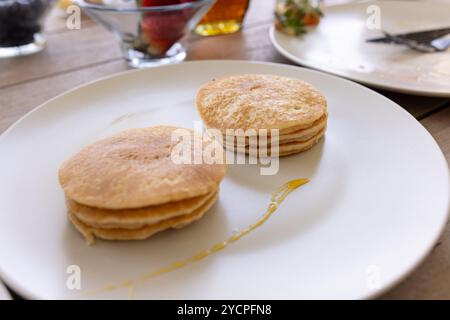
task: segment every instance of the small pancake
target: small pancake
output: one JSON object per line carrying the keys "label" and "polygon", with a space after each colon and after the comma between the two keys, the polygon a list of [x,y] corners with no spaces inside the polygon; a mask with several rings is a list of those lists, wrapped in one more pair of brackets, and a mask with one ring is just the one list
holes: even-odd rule
{"label": "small pancake", "polygon": [[306,141],[296,142],[291,142],[283,144],[280,145],[278,155],[281,156],[289,155],[289,154],[302,152],[308,150],[316,144],[324,135],[325,131],[324,130],[320,132],[317,135]]}
{"label": "small pancake", "polygon": [[307,129],[313,127],[317,125],[320,125],[321,122],[325,120],[325,124],[328,119],[328,113],[329,112],[325,111],[325,114],[321,117],[315,121],[313,123],[310,127],[300,126],[302,127],[294,126],[282,129],[280,129],[280,136],[285,135],[286,135],[298,132],[301,130]]}
{"label": "small pancake", "polygon": [[208,82],[199,89],[196,99],[196,106],[201,118],[207,127],[218,129],[225,134],[227,129],[240,129],[244,130],[253,129],[279,129],[284,133],[311,127],[313,123],[325,115],[327,106],[325,97],[316,89],[306,82],[296,79],[272,75],[252,74],[225,76]]}
{"label": "small pancake", "polygon": [[161,221],[155,224],[148,225],[135,229],[122,229],[118,228],[114,229],[103,229],[90,227],[76,218],[76,216],[69,212],[69,218],[75,227],[85,238],[88,243],[92,245],[95,241],[95,237],[107,240],[143,240],[157,233],[170,228],[181,228],[199,219],[210,209],[217,199],[217,194],[200,207],[193,211],[192,213],[175,217]]}
{"label": "small pancake", "polygon": [[317,144],[319,140],[321,139],[317,140],[312,144],[296,150],[292,150],[294,149],[287,151],[281,152],[277,155],[280,157],[290,156],[291,155],[296,154],[307,151],[308,150],[315,146],[315,144]]}
{"label": "small pancake", "polygon": [[172,135],[177,133],[187,133],[187,140],[191,141],[192,151],[197,142],[205,148],[216,141],[212,141],[205,135],[195,134],[192,130],[168,126],[156,126],[147,128],[130,129],[93,143],[87,146],[75,155],[63,163],[59,172],[59,181],[64,190],[67,197],[83,205],[107,209],[126,209],[139,208],[177,201],[205,195],[217,189],[226,172],[225,160],[220,164],[186,164],[175,163],[171,158],[173,149],[178,150],[178,141],[172,141]]}
{"label": "small pancake", "polygon": [[[326,128],[327,124],[327,118],[328,117],[324,116],[316,123],[311,127],[295,131],[287,134],[279,135],[279,144],[290,142],[299,141],[304,141],[308,140],[313,137]],[[237,144],[237,137],[227,136],[225,142],[227,146],[233,145],[228,142],[233,140],[235,145]],[[270,145],[272,139],[270,135],[267,138],[267,143]],[[245,137],[245,144],[248,145],[249,143],[249,137]]]}
{"label": "small pancake", "polygon": [[282,143],[292,141],[304,141],[309,139],[320,133],[322,131],[326,129],[327,123],[327,118],[325,115],[319,122],[308,128],[303,129],[289,133],[280,135],[279,138],[279,142]]}
{"label": "small pancake", "polygon": [[[271,156],[277,156],[275,155],[282,156],[289,155],[293,153],[297,153],[305,151],[309,149],[315,145],[324,135],[326,129],[322,129],[319,133],[307,140],[303,141],[294,141],[286,143],[279,144],[279,149],[277,154],[271,154],[270,144],[268,147],[268,155]],[[249,147],[247,146],[244,148],[237,148],[232,145],[226,145],[227,150],[242,153],[249,154]]]}
{"label": "small pancake", "polygon": [[154,224],[159,222],[165,220],[182,215],[189,214],[200,207],[212,198],[217,196],[218,189],[206,195],[185,200],[141,208],[133,209],[126,209],[114,210],[91,207],[80,204],[70,199],[66,199],[67,209],[81,222],[91,227],[97,228],[108,229],[118,228],[125,229],[133,229],[140,228],[146,225]]}

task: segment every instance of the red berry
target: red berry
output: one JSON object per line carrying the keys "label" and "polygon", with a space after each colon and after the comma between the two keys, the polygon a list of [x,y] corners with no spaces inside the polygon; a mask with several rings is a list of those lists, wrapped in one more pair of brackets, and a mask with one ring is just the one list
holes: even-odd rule
{"label": "red berry", "polygon": [[187,18],[182,11],[173,11],[175,12],[157,13],[147,13],[141,22],[141,31],[145,34],[150,46],[154,48],[159,54],[163,54],[176,42],[183,37],[187,21]]}
{"label": "red berry", "polygon": [[[140,27],[141,33],[148,42],[148,50],[153,54],[163,55],[175,43],[181,38],[183,37],[187,23],[192,17],[196,10],[192,8],[187,8],[182,10],[169,11],[165,12],[146,12],[141,20]],[[174,4],[191,2],[194,0],[141,0],[141,6],[153,6]]]}

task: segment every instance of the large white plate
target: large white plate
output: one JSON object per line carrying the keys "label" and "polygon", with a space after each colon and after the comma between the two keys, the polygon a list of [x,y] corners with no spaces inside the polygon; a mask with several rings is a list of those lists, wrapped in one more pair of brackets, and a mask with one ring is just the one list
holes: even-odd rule
{"label": "large white plate", "polygon": [[364,40],[383,36],[380,30],[368,28],[367,21],[370,16],[367,12],[374,13],[373,5],[380,9],[381,29],[395,34],[400,33],[426,30],[444,27],[450,27],[449,15],[450,9],[450,3],[444,3],[417,1],[371,1],[365,2],[324,7],[325,15],[320,24],[305,35],[300,37],[291,37],[271,29],[270,34],[271,40],[277,50],[287,58],[299,64],[331,73],[377,87],[400,92],[432,96],[450,97],[450,49],[440,53],[419,53],[403,46],[387,44],[368,43]]}
{"label": "large white plate", "polygon": [[[352,82],[310,70],[284,65],[230,61],[203,61],[125,73],[78,88],[49,101],[14,125],[0,139],[0,261],[1,277],[18,292],[29,298],[69,298],[77,294],[66,289],[67,266],[78,265],[81,269],[82,290],[97,288],[139,276],[203,249],[227,237],[236,228],[243,228],[257,219],[264,211],[274,190],[286,181],[300,177],[310,177],[310,183],[291,194],[267,224],[221,253],[136,287],[135,298],[364,298],[374,296],[400,280],[423,259],[437,238],[446,220],[449,202],[449,185],[447,164],[438,146],[428,132],[412,117],[393,102],[370,90]],[[66,219],[63,193],[58,184],[57,171],[62,161],[89,142],[122,129],[160,124],[173,124],[191,128],[198,118],[194,106],[195,91],[204,82],[223,74],[268,73],[303,79],[318,87],[327,97],[329,105],[329,128],[325,139],[308,152],[281,159],[279,173],[274,176],[260,176],[257,165],[232,165],[222,185],[218,203],[202,220],[182,230],[165,232],[141,242],[99,242],[89,247]],[[96,298],[127,298],[127,289],[100,293]]]}

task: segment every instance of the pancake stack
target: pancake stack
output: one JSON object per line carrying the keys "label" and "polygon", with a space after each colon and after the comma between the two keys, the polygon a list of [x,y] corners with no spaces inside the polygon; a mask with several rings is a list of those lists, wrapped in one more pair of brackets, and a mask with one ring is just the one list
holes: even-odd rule
{"label": "pancake stack", "polygon": [[[73,224],[91,245],[96,237],[108,240],[137,240],[144,239],[158,232],[171,228],[181,228],[201,218],[217,200],[220,182],[224,177],[226,170],[226,164],[180,164],[172,160],[172,150],[178,143],[172,141],[172,133],[179,128],[167,126],[158,126],[149,128],[131,129],[101,140],[87,146],[71,158],[64,162],[59,171],[59,181],[65,193],[69,217]],[[181,129],[188,133],[193,145],[194,141],[202,143],[203,147],[215,142],[188,129]]]}
{"label": "pancake stack", "polygon": [[[304,151],[309,149],[316,144],[325,133],[327,124],[327,105],[325,97],[311,85],[301,80],[272,75],[244,74],[224,77],[210,81],[202,86],[197,93],[196,106],[200,116],[207,127],[220,130],[224,137],[224,146],[228,149],[244,153],[250,153],[250,142],[256,131],[256,150],[267,144],[267,155],[276,156],[284,156]],[[279,147],[278,152],[270,153],[270,147],[274,142],[271,134],[271,129],[278,129]],[[266,129],[268,134],[266,144],[260,139],[261,129]]]}

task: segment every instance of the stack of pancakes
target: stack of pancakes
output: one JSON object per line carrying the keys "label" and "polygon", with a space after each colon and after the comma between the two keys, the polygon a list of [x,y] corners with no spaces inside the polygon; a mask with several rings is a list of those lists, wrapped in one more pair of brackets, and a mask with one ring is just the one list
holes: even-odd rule
{"label": "stack of pancakes", "polygon": [[[172,132],[180,128],[165,126],[131,129],[101,140],[87,146],[71,158],[64,162],[59,172],[60,183],[65,193],[69,217],[73,224],[84,236],[88,243],[93,243],[96,237],[109,240],[134,240],[143,239],[168,228],[180,228],[202,217],[217,200],[220,182],[224,177],[226,170],[226,164],[178,164],[172,160],[172,150],[177,143],[172,141]],[[214,142],[187,129],[182,129],[190,132],[193,146],[201,138],[203,147]]]}
{"label": "stack of pancakes", "polygon": [[[314,146],[325,133],[327,122],[327,105],[325,97],[319,91],[309,84],[301,80],[272,75],[245,74],[245,75],[228,76],[210,81],[202,86],[197,93],[196,104],[200,116],[207,127],[220,130],[224,137],[224,144],[227,148],[249,154],[250,150],[252,137],[256,131],[257,148],[267,145],[269,154],[271,145],[277,141],[271,136],[271,129],[277,129],[279,149],[276,155],[283,156],[304,151]],[[261,129],[267,130],[268,136],[266,141],[260,140],[260,133],[266,134]]]}

